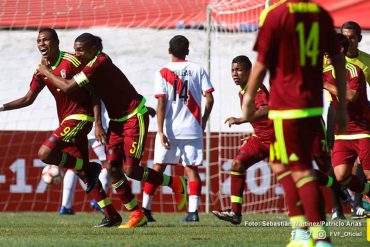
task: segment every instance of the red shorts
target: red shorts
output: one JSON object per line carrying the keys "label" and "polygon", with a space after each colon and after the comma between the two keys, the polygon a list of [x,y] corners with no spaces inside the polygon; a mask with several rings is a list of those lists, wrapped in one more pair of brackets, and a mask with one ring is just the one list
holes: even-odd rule
{"label": "red shorts", "polygon": [[278,162],[289,165],[289,169],[295,171],[303,171],[308,169],[312,169],[313,147],[315,134],[321,126],[320,117],[308,117],[310,118],[290,119],[273,119],[274,129],[274,136],[270,151],[270,162]]}
{"label": "red shorts", "polygon": [[254,164],[262,160],[263,160],[269,156],[269,152],[270,142],[264,142],[260,140],[261,139],[256,136],[251,135],[247,140],[240,148],[239,150],[239,154],[235,157],[235,160],[239,161],[244,164],[246,168],[248,168]]}
{"label": "red shorts", "polygon": [[109,121],[109,127],[107,136],[108,138],[108,144],[106,145],[107,157],[107,161],[121,161],[122,159],[124,165],[139,165],[141,158],[143,154],[148,130],[149,121],[149,117],[147,113],[143,114],[145,115],[138,114],[123,122]]}
{"label": "red shorts", "polygon": [[326,138],[326,132],[324,120],[321,117],[320,123],[321,121],[321,127],[316,129],[316,132],[314,133],[313,148],[312,146],[313,157],[318,166],[321,171],[325,172],[329,171],[330,165],[330,154]]}
{"label": "red shorts", "polygon": [[339,165],[343,165],[343,164],[352,166],[355,162],[358,156],[364,170],[370,170],[370,154],[369,156],[370,148],[370,138],[361,138],[363,139],[347,140],[335,140],[333,149],[332,154],[332,166],[334,167]]}
{"label": "red shorts", "polygon": [[78,158],[84,159],[88,159],[88,143],[87,134],[91,131],[92,127],[92,122],[87,121],[83,120],[78,120],[70,119],[72,120],[67,120],[61,123],[57,129],[53,131],[50,137],[42,144],[52,149],[62,150],[67,153]]}

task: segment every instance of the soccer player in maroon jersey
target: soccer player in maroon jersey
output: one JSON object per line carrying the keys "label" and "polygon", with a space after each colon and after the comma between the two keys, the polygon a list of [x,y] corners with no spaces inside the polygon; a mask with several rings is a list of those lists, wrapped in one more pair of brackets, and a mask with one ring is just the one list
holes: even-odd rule
{"label": "soccer player in maroon jersey", "polygon": [[[41,146],[38,153],[39,157],[44,163],[51,164],[56,164],[62,167],[75,169],[80,178],[87,184],[87,193],[91,191],[92,197],[99,202],[103,202],[105,216],[115,219],[115,224],[120,224],[122,220],[120,216],[111,203],[104,191],[101,191],[101,184],[98,178],[101,169],[99,164],[93,162],[89,163],[88,156],[88,144],[87,135],[91,129],[94,120],[92,100],[88,91],[84,89],[77,90],[72,94],[68,95],[63,92],[52,84],[47,78],[39,74],[35,73],[32,79],[29,90],[25,96],[1,106],[1,110],[10,110],[25,107],[32,104],[43,88],[47,86],[54,97],[56,101],[59,122],[59,126]],[[39,31],[37,42],[37,47],[42,55],[42,59],[50,65],[50,73],[69,79],[75,74],[79,72],[83,67],[76,57],[68,53],[59,50],[59,40],[57,34],[54,29],[44,28]]]}
{"label": "soccer player in maroon jersey", "polygon": [[[328,12],[315,3],[308,1],[289,0],[282,1],[271,7],[259,32],[254,48],[258,53],[248,84],[248,88],[243,100],[243,119],[248,120],[252,118],[254,111],[254,97],[266,74],[268,69],[270,73],[270,81],[269,118],[273,120],[275,136],[270,148],[270,160],[275,170],[288,166],[296,185],[289,188],[284,187],[285,195],[295,194],[298,201],[286,199],[288,210],[292,208],[298,208],[294,215],[289,214],[292,226],[308,226],[316,246],[331,246],[330,242],[329,233],[325,224],[326,218],[325,214],[324,199],[321,192],[312,167],[312,144],[315,130],[320,127],[320,119],[323,110],[322,87],[322,64],[324,51],[332,56],[336,74],[336,82],[338,89],[339,103],[336,116],[340,132],[345,129],[347,119],[345,95],[346,91],[345,84],[344,58],[339,49],[332,20]],[[291,245],[304,240],[297,231],[293,231]],[[312,243],[306,243],[313,245],[312,239],[307,239]]]}
{"label": "soccer player in maroon jersey", "polygon": [[142,226],[147,224],[147,218],[140,209],[124,174],[136,180],[143,181],[158,185],[167,185],[171,187],[175,194],[178,211],[183,208],[187,199],[186,182],[183,177],[171,177],[157,172],[152,169],[140,166],[140,161],[142,156],[145,143],[149,119],[145,105],[146,100],[135,89],[120,69],[114,65],[109,57],[102,52],[102,39],[89,33],[85,33],[76,38],[74,46],[76,55],[79,59],[87,64],[82,71],[69,80],[53,75],[46,67],[41,65],[39,71],[46,76],[58,87],[63,91],[67,93],[72,93],[82,87],[86,87],[91,86],[99,95],[106,107],[110,120],[107,137],[105,141],[104,131],[100,125],[96,125],[96,130],[101,132],[100,136],[102,141],[106,143],[108,171],[112,179],[112,185],[125,207],[131,212],[129,220],[126,224],[120,226],[120,228],[130,228]]}
{"label": "soccer player in maroon jersey", "polygon": [[[273,131],[269,123],[270,120],[267,118],[268,110],[267,106],[269,94],[265,86],[262,83],[255,96],[255,106],[256,110],[250,122],[254,130],[254,134],[248,137],[248,139],[244,142],[240,148],[239,154],[234,158],[230,174],[231,180],[231,208],[224,211],[212,211],[213,214],[220,219],[236,224],[240,224],[242,220],[242,212],[243,194],[245,186],[245,181],[246,177],[245,173],[248,168],[254,164],[268,157]],[[248,79],[252,65],[248,57],[246,56],[237,56],[232,60],[231,73],[234,81],[236,85],[240,86],[239,99],[240,97],[240,103],[242,103],[244,93],[247,87]],[[230,126],[245,123],[242,118],[228,117],[225,122]]]}
{"label": "soccer player in maroon jersey", "polygon": [[[348,103],[347,107],[349,115],[349,122],[347,128],[344,133],[338,133],[338,127],[336,126],[334,139],[335,138],[332,156],[332,164],[334,168],[334,172],[336,177],[339,182],[351,190],[365,195],[370,196],[370,158],[369,154],[370,148],[370,109],[366,92],[366,80],[363,72],[357,65],[347,62],[346,64],[347,86],[347,93],[346,98]],[[323,75],[324,83],[324,87],[330,92],[334,108],[338,106],[337,91],[334,82],[334,69],[331,65],[325,68]],[[352,174],[352,168],[358,156],[368,181],[364,182],[357,176]],[[349,46],[348,39],[342,34],[337,34],[338,39],[342,47],[342,51],[345,55]]]}
{"label": "soccer player in maroon jersey", "polygon": [[[251,124],[254,130],[254,134],[247,139],[240,148],[240,152],[235,158],[233,162],[230,174],[231,180],[231,208],[224,211],[212,211],[212,213],[220,219],[236,224],[240,224],[242,219],[241,211],[243,200],[243,193],[245,186],[245,171],[254,164],[269,157],[271,140],[273,135],[273,127],[270,120],[268,120],[268,101],[269,93],[263,84],[258,90],[255,97],[255,105],[256,109]],[[315,134],[315,139],[313,143],[313,156],[320,169],[314,171],[319,178],[319,182],[321,186],[333,187],[336,191],[340,189],[338,183],[332,178],[327,176],[324,172],[327,172],[329,164],[330,158],[325,145],[325,136],[323,128],[318,128]],[[236,85],[240,86],[239,98],[241,105],[248,83],[248,79],[252,65],[248,57],[244,56],[237,56],[232,61],[232,66],[231,70],[233,79]],[[277,171],[278,182],[284,187],[295,185],[288,169],[281,171]],[[242,118],[228,117],[225,122],[231,126],[235,124],[238,125],[246,122]],[[276,167],[272,165],[272,170]]]}

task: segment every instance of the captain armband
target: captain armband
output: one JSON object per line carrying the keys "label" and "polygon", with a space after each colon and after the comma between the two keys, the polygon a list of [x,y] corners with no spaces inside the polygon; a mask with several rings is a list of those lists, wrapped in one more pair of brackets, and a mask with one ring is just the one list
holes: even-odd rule
{"label": "captain armband", "polygon": [[89,83],[89,80],[84,73],[85,72],[81,72],[77,74],[73,77],[76,82],[79,86],[80,87],[82,87]]}

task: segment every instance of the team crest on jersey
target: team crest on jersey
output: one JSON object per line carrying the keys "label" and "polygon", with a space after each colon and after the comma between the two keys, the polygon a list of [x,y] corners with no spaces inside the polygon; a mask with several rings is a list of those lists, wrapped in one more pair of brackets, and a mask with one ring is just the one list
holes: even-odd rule
{"label": "team crest on jersey", "polygon": [[66,72],[63,68],[60,73],[61,73],[61,77],[64,78],[66,78]]}

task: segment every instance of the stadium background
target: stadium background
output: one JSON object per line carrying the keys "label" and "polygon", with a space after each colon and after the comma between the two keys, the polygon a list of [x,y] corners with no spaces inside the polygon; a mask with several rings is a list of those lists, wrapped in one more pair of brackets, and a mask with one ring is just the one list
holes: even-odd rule
{"label": "stadium background", "polygon": [[[230,79],[230,60],[237,55],[246,54],[254,61],[255,55],[252,50],[259,13],[264,7],[264,1],[257,0],[251,1],[204,1],[177,0],[155,1],[144,0],[140,1],[51,1],[11,1],[5,0],[0,5],[0,57],[0,103],[4,103],[22,96],[27,90],[33,72],[39,62],[40,56],[36,46],[37,29],[41,27],[57,27],[62,49],[71,52],[74,38],[83,32],[90,32],[102,37],[104,49],[124,72],[137,89],[147,98],[149,106],[155,106],[152,83],[155,71],[170,60],[167,51],[169,39],[176,34],[182,34],[188,37],[191,43],[189,59],[208,67],[208,51],[210,51],[210,75],[215,88],[215,106],[210,122],[210,209],[228,206],[227,195],[230,189],[227,171],[239,145],[239,140],[243,133],[251,131],[250,126],[240,126],[230,129],[222,123],[229,115],[238,116],[240,111],[237,94],[238,90]],[[42,142],[57,125],[54,99],[45,89],[32,106],[19,110],[1,113],[0,122],[0,211],[58,211],[61,199],[61,184],[48,187],[39,180],[43,165],[37,158],[37,151]],[[248,171],[247,182],[248,191],[245,196],[244,210],[250,212],[279,212],[284,211],[282,191],[275,181],[267,164],[261,161]],[[366,18],[370,8],[370,2],[357,0],[347,1],[320,0],[319,2],[331,12],[337,27],[347,20],[355,20],[365,29],[370,28],[370,19]],[[156,195],[153,205],[153,211],[174,211],[171,192],[164,188]],[[147,148],[142,165],[152,165],[156,121],[151,121]],[[89,199],[78,184],[74,207],[75,211],[89,211]],[[201,171],[204,182],[201,211],[207,210],[205,171],[204,167]],[[368,52],[370,36],[366,32],[359,48]],[[207,6],[211,14],[211,39],[207,35]],[[132,182],[134,194],[140,195],[141,187],[140,182]],[[172,168],[167,173],[182,174],[182,167]],[[114,204],[120,209],[119,200],[114,200]],[[326,205],[330,210],[330,199]]]}

